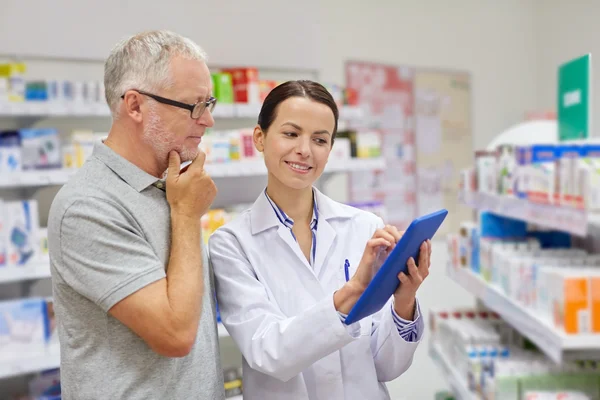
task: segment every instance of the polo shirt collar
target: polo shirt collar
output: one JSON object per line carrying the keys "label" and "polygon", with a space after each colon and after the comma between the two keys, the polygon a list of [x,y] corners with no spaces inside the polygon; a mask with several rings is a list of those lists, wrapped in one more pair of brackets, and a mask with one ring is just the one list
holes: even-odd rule
{"label": "polo shirt collar", "polygon": [[154,185],[160,188],[164,182],[154,176],[147,173],[115,152],[109,147],[103,143],[95,143],[92,156],[96,158],[102,162],[117,175],[137,191],[140,192],[149,186]]}

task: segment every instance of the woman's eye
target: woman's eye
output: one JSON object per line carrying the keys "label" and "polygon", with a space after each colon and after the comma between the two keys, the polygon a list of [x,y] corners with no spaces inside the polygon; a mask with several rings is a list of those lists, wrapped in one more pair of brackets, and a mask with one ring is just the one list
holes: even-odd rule
{"label": "woman's eye", "polygon": [[294,137],[298,135],[294,132],[284,132],[284,135],[290,137]]}
{"label": "woman's eye", "polygon": [[328,143],[327,140],[319,138],[315,139],[316,142],[321,145],[324,145]]}

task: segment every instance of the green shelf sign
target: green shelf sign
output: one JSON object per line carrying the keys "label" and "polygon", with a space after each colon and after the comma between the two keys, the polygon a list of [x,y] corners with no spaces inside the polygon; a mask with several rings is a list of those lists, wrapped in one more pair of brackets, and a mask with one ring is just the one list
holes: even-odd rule
{"label": "green shelf sign", "polygon": [[591,135],[591,53],[575,59],[574,59],[559,66],[558,73],[558,134],[561,141],[568,140],[589,138]]}

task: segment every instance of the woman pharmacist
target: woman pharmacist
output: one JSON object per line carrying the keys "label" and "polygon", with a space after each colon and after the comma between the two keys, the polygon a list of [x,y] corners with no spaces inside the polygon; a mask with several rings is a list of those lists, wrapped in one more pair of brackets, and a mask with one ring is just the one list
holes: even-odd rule
{"label": "woman pharmacist", "polygon": [[313,187],[325,167],[334,142],[337,127],[338,109],[331,95],[322,85],[310,81],[290,81],[272,90],[263,104],[254,133],[254,146],[263,154],[268,173],[268,183],[251,208],[215,232],[209,240],[209,252],[215,273],[217,294],[222,321],[243,354],[244,399],[281,400],[390,399],[385,382],[395,379],[409,368],[424,329],[415,292],[429,273],[431,242],[422,243],[418,268],[412,258],[408,264],[408,276],[402,273],[398,276],[402,283],[386,305],[377,313],[351,325],[344,324],[343,320],[371,280],[379,249],[389,253],[401,236],[396,228],[385,225],[379,217],[334,201]]}

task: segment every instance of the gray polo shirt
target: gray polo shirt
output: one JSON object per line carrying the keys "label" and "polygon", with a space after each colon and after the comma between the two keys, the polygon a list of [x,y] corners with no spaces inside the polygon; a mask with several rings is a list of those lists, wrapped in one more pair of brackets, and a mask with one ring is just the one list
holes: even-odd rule
{"label": "gray polo shirt", "polygon": [[189,355],[179,358],[168,358],[155,353],[140,337],[108,313],[109,309],[121,300],[149,284],[165,277],[170,248],[170,209],[162,183],[132,164],[103,144],[97,144],[89,160],[59,192],[52,203],[48,225],[49,246],[53,292],[61,350],[61,379],[63,399],[125,399],[129,400],[166,399],[225,399],[216,325],[213,282],[206,251],[204,253],[205,288],[202,314],[195,344]]}

